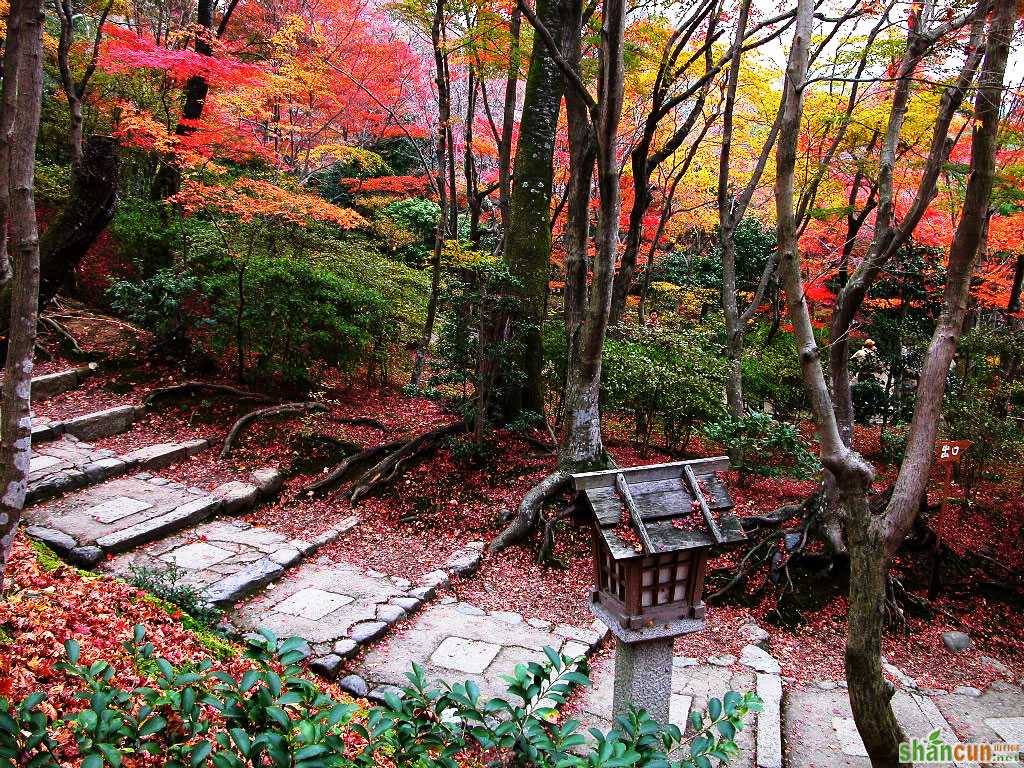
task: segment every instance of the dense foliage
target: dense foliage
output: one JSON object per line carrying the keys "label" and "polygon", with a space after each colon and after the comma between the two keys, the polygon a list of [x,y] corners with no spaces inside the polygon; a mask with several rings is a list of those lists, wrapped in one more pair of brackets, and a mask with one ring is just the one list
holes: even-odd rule
{"label": "dense foliage", "polygon": [[305,768],[375,766],[381,758],[396,765],[455,768],[476,750],[504,752],[519,764],[541,767],[612,768],[616,766],[708,766],[710,757],[726,761],[737,754],[735,738],[748,713],[760,710],[757,695],[728,692],[723,699],[710,699],[707,712],[692,712],[693,737],[684,742],[677,726],[661,727],[642,711],[631,709],[610,733],[593,732],[596,744],[588,748],[576,720],[559,721],[556,714],[574,688],[590,684],[580,662],[545,648],[547,663],[520,664],[509,680],[508,698],[483,699],[474,681],[437,688],[428,683],[421,668],[414,666],[401,693],[387,693],[383,705],[364,711],[356,704],[336,700],[301,675],[304,641],[296,637],[280,641],[266,629],[248,643],[249,670],[238,676],[216,668],[208,661],[176,667],[156,654],[141,624],[125,647],[147,683],[129,690],[120,687],[114,667],[101,659],[86,663],[76,640],[65,641],[66,659],[56,667],[81,685],[81,707],[52,721],[40,706],[46,694],[35,692],[16,704],[0,696],[0,758],[7,764],[47,768],[59,766],[55,729],[71,729],[84,768],[118,768],[125,759],[144,754],[159,757],[169,768],[235,768],[267,766]]}

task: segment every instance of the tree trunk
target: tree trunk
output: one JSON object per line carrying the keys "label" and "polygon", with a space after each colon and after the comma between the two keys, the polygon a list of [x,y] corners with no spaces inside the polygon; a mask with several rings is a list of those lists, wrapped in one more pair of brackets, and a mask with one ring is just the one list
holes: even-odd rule
{"label": "tree trunk", "polygon": [[[513,323],[513,348],[509,356],[514,369],[505,378],[503,411],[506,418],[513,418],[523,410],[543,413],[544,407],[541,375],[543,363],[542,328],[551,254],[550,213],[553,177],[553,155],[560,104],[563,92],[563,77],[545,43],[538,34],[534,39],[531,61],[526,82],[512,184],[511,215],[506,240],[505,258],[511,275],[519,282],[519,309]],[[561,23],[558,0],[537,0],[536,15],[557,42],[561,36]]]}
{"label": "tree trunk", "polygon": [[437,0],[431,32],[435,63],[435,78],[438,94],[438,123],[435,158],[437,163],[436,184],[438,192],[439,210],[431,268],[431,285],[424,330],[417,348],[410,385],[417,390],[420,386],[426,359],[433,337],[439,300],[440,281],[442,268],[442,254],[448,231],[448,207],[454,205],[454,184],[449,190],[447,178],[449,167],[448,158],[453,149],[449,143],[450,132],[448,124],[450,120],[451,106],[449,82],[447,78],[446,52],[443,47],[444,27],[444,0]]}
{"label": "tree trunk", "polygon": [[609,322],[618,249],[618,226],[621,203],[619,166],[616,155],[617,133],[622,111],[624,88],[624,54],[625,0],[605,0],[601,41],[601,68],[598,91],[600,98],[596,106],[595,136],[597,145],[597,171],[600,200],[600,223],[595,237],[596,249],[592,283],[585,320],[580,334],[578,358],[567,372],[563,444],[560,453],[560,467],[576,471],[606,463],[601,435],[599,400],[604,341]]}
{"label": "tree trunk", "polygon": [[19,31],[17,71],[17,101],[10,155],[10,192],[11,238],[15,254],[12,299],[10,303],[9,340],[0,416],[0,571],[5,570],[26,497],[31,456],[31,381],[38,320],[39,261],[39,245],[34,198],[34,178],[35,156],[42,97],[42,35],[43,23],[42,0],[22,0],[11,7],[18,14],[14,25]]}
{"label": "tree trunk", "polygon": [[512,50],[507,73],[503,106],[502,131],[498,146],[499,168],[499,207],[502,229],[503,253],[506,253],[507,238],[511,220],[512,170],[512,141],[515,122],[520,55],[521,13],[517,7],[513,10],[510,22],[510,34]]}
{"label": "tree trunk", "polygon": [[[17,107],[17,68],[21,38],[20,29],[20,0],[11,0],[9,7],[8,23],[3,60],[3,89],[0,104],[0,297],[9,288],[12,272],[8,251],[8,243],[7,239],[10,201],[10,154],[12,134]],[[9,314],[0,304],[0,322],[6,323]]]}
{"label": "tree trunk", "polygon": [[896,690],[883,676],[881,666],[881,643],[884,624],[884,604],[889,561],[885,551],[885,543],[874,525],[866,496],[857,489],[846,498],[840,488],[840,503],[847,512],[850,562],[850,586],[848,608],[848,627],[845,651],[846,672],[850,702],[861,738],[875,768],[898,765],[898,745],[905,737],[889,703]]}

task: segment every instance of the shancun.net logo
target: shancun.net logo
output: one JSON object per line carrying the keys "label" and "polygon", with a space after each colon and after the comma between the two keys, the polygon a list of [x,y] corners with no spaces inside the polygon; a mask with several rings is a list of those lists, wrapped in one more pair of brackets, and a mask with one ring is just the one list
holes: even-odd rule
{"label": "shancun.net logo", "polygon": [[915,764],[984,763],[1020,763],[1022,756],[1022,745],[1012,743],[990,742],[967,743],[946,741],[937,728],[929,734],[926,740],[914,738],[899,745],[899,763]]}

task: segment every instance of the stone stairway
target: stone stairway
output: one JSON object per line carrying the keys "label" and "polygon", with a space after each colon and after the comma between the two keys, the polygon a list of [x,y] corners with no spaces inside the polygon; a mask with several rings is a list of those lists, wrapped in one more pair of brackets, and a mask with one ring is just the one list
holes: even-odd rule
{"label": "stone stairway", "polygon": [[[591,656],[608,634],[597,620],[590,627],[575,627],[504,611],[487,611],[439,592],[455,576],[470,576],[482,560],[483,542],[472,542],[451,556],[443,567],[414,580],[316,556],[316,551],[359,523],[357,516],[347,516],[314,540],[292,539],[232,517],[279,493],[281,474],[271,467],[208,492],[153,474],[208,447],[209,441],[152,445],[124,455],[97,449],[87,441],[108,430],[127,430],[138,414],[134,405],[48,424],[32,461],[26,533],[45,542],[72,563],[127,577],[133,567],[157,570],[175,566],[183,581],[201,590],[208,601],[226,610],[225,621],[242,633],[268,627],[280,637],[297,636],[306,639],[310,669],[356,695],[377,699],[405,684],[405,674],[415,661],[425,669],[428,679],[452,683],[473,679],[485,696],[505,695],[507,675],[520,663],[543,662],[545,645],[570,656]],[[728,690],[756,690],[766,704],[749,728],[737,735],[742,753],[732,765],[763,768],[870,765],[853,723],[843,681],[803,685],[782,676],[778,662],[765,650],[766,632],[752,638],[739,657],[723,656],[702,664],[680,656],[674,660],[671,719],[685,731],[689,712]],[[908,734],[924,737],[935,728],[952,737],[954,722],[976,739],[1024,741],[1024,690],[1009,684],[994,684],[988,691],[922,692],[901,672],[895,706]],[[579,695],[576,716],[586,727],[611,728],[613,660],[602,657],[592,669],[593,687]],[[76,379],[52,374],[65,383]]]}

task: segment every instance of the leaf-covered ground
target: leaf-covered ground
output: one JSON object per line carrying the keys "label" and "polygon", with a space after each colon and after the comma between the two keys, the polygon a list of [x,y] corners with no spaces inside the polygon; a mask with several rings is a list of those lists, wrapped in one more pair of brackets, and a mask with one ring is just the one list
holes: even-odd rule
{"label": "leaf-covered ground", "polygon": [[[285,421],[263,421],[250,428],[229,458],[218,459],[218,446],[166,471],[167,475],[191,485],[211,488],[248,470],[274,463],[289,473],[281,498],[250,513],[246,520],[293,535],[311,537],[354,512],[361,516],[359,525],[318,555],[412,578],[443,565],[452,552],[473,541],[488,541],[502,528],[502,513],[515,509],[526,490],[554,467],[554,457],[536,444],[547,439],[537,432],[531,442],[514,433],[497,432],[483,461],[459,458],[457,446],[445,444],[378,494],[366,498],[353,510],[342,491],[321,499],[311,498],[303,489],[355,449],[412,436],[454,419],[437,401],[345,382],[332,382],[319,395],[330,411]],[[907,633],[890,634],[885,641],[886,657],[924,686],[949,689],[958,685],[984,685],[996,675],[980,658],[989,655],[1009,666],[1018,680],[1024,673],[1024,621],[1018,604],[987,598],[971,585],[972,574],[961,589],[942,592],[932,621],[910,618]],[[738,630],[753,619],[772,634],[771,647],[787,674],[800,679],[841,679],[845,625],[845,598],[840,584],[818,591],[810,604],[800,606],[804,622],[792,627],[772,624],[778,590],[763,589],[763,581],[750,584],[743,600],[709,609],[707,632],[678,640],[678,652],[699,658],[737,652],[747,641]],[[566,524],[559,528],[555,556],[561,568],[537,565],[532,548],[516,547],[486,558],[476,576],[452,582],[451,593],[477,605],[586,626],[593,620],[587,607],[592,574],[589,531]],[[1008,569],[1024,567],[1020,536],[1024,513],[1018,480],[980,486],[970,507],[952,502],[932,524],[953,551],[983,550]],[[124,451],[161,441],[223,436],[236,418],[255,406],[227,398],[197,397],[158,407],[124,434],[98,441],[98,445]],[[67,406],[82,412],[142,400],[150,390],[185,379],[179,371],[153,363],[98,376],[76,393],[40,405],[55,414]],[[814,481],[756,477],[743,484],[731,474],[730,487],[740,515],[763,513],[804,498],[814,489]],[[104,579],[97,601],[108,607],[88,619],[93,632],[108,621],[120,623],[105,638],[119,638],[137,620],[164,622],[156,612],[124,618],[111,612],[110,605],[134,604],[131,589]],[[608,429],[609,450],[620,465],[663,461],[664,454],[637,455],[626,427],[612,420]],[[27,642],[57,649],[70,618],[57,609],[51,623],[42,611]],[[941,632],[951,629],[966,630],[976,643],[969,653],[951,654],[943,648]],[[877,453],[877,429],[857,432],[857,445],[869,455]],[[383,427],[338,423],[337,418],[372,418]],[[717,451],[694,440],[689,447],[693,455],[711,455]],[[909,559],[896,567],[918,571],[927,564]],[[738,555],[721,557],[712,567],[728,569]],[[14,570],[30,572],[22,547]],[[879,490],[893,469],[879,464]]]}

